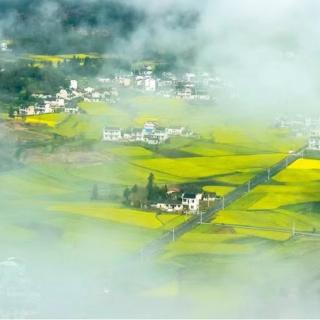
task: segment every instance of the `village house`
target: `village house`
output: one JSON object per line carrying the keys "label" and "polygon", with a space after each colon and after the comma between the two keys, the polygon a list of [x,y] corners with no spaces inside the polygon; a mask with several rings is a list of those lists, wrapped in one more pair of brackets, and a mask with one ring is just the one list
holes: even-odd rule
{"label": "village house", "polygon": [[97,78],[97,80],[101,83],[110,83],[111,81],[111,79],[109,78]]}
{"label": "village house", "polygon": [[11,51],[9,48],[9,41],[5,40],[2,40],[0,43],[0,51],[4,52]]}
{"label": "village house", "polygon": [[182,212],[183,210],[183,206],[181,202],[177,201],[167,201],[169,202],[164,202],[153,204],[152,203],[151,208],[159,209],[159,210],[167,212]]}
{"label": "village house", "polygon": [[69,99],[69,95],[67,91],[68,90],[62,89],[61,89],[59,93],[56,94],[56,98],[58,99],[62,99],[67,100]]}
{"label": "village house", "polygon": [[202,198],[203,194],[201,193],[183,193],[182,196],[182,204],[185,210],[192,211],[190,212],[195,212],[199,209],[200,205],[200,201]]}
{"label": "village house", "polygon": [[64,107],[64,112],[67,113],[71,114],[75,114],[79,112],[79,107],[73,104],[68,104],[68,105]]}
{"label": "village house", "polygon": [[121,141],[122,139],[122,133],[120,128],[111,127],[107,127],[104,129],[103,136],[103,140],[106,141]]}
{"label": "village house", "polygon": [[150,77],[146,77],[145,80],[144,84],[145,88],[146,91],[150,91],[152,92],[156,91],[156,84],[157,84],[155,79]]}
{"label": "village house", "polygon": [[309,150],[318,150],[319,152],[320,148],[320,136],[318,135],[316,136],[312,136],[309,138],[308,147]]}
{"label": "village house", "polygon": [[[216,193],[182,193],[178,192],[177,194],[175,191],[168,193],[169,200],[162,202],[151,204],[151,208],[159,209],[159,210],[167,212],[187,212],[195,214],[199,213],[200,209],[203,208],[207,209],[217,198]],[[176,194],[178,196],[173,196]]]}
{"label": "village house", "polygon": [[142,130],[138,128],[131,128],[123,131],[123,139],[129,142],[135,142],[133,141],[142,142],[144,141],[144,135]]}
{"label": "village house", "polygon": [[185,128],[183,127],[169,127],[171,128],[166,128],[166,131],[168,135],[173,136],[182,136],[184,134]]}
{"label": "village house", "polygon": [[70,83],[70,89],[76,91],[77,91],[78,87],[78,83],[77,80],[71,80]]}
{"label": "village house", "polygon": [[19,114],[23,116],[26,116],[35,115],[35,106],[27,106],[29,107],[20,108],[19,110]]}

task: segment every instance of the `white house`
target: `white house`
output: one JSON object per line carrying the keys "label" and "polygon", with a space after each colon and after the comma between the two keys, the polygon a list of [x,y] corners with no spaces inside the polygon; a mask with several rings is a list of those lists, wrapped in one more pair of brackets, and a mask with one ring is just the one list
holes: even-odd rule
{"label": "white house", "polygon": [[166,128],[166,131],[169,136],[179,136],[183,135],[185,128],[183,127],[173,127],[169,128]]}
{"label": "white house", "polygon": [[193,93],[193,89],[189,87],[186,87],[182,90],[177,92],[177,96],[183,99],[191,100],[195,98],[194,94]]}
{"label": "white house", "polygon": [[196,74],[190,73],[186,73],[185,76],[186,81],[189,82],[193,82],[194,81],[196,76],[194,75]]}
{"label": "white house", "polygon": [[143,85],[144,77],[142,76],[136,76],[135,81],[136,81],[136,85],[139,87],[141,87]]}
{"label": "white house", "polygon": [[144,135],[142,129],[133,128],[131,129],[125,130],[123,133],[123,138],[124,140],[133,142],[136,141],[140,142],[144,141]]}
{"label": "white house", "polygon": [[152,134],[155,130],[157,126],[157,123],[156,122],[148,121],[149,122],[145,122],[144,125],[143,129],[143,133],[147,135]]}
{"label": "white house", "polygon": [[312,136],[309,138],[308,149],[311,150],[320,150],[320,136]]}
{"label": "white house", "polygon": [[165,129],[157,129],[148,134],[145,134],[144,139],[149,143],[153,144],[157,144],[165,142],[168,138],[168,134],[167,134]]}
{"label": "white house", "polygon": [[56,96],[59,100],[59,98],[66,100],[69,98],[69,94],[68,93],[65,89],[61,89],[59,93],[56,94]]}
{"label": "white house", "polygon": [[109,78],[98,78],[98,81],[102,83],[108,83],[112,80]]}
{"label": "white house", "polygon": [[58,98],[56,101],[56,106],[60,107],[64,107],[65,105],[65,100],[62,98]]}
{"label": "white house", "polygon": [[152,204],[151,203],[151,207],[154,208],[164,211],[169,212],[181,212],[183,211],[183,207],[182,203],[177,201],[175,202],[171,201],[173,202],[168,201],[170,202],[164,202]]}
{"label": "white house", "polygon": [[122,139],[122,133],[120,128],[111,127],[107,127],[104,129],[103,136],[103,140],[106,141],[121,141]]}
{"label": "white house", "polygon": [[0,50],[4,52],[7,51],[8,51],[8,43],[5,41],[1,41],[0,44]]}
{"label": "white house", "polygon": [[35,107],[36,106],[27,106],[29,107],[21,108],[20,107],[19,113],[22,115],[35,115],[36,112]]}
{"label": "white house", "polygon": [[199,208],[200,204],[200,202],[202,199],[202,193],[183,193],[182,196],[182,205],[188,210],[192,212],[196,212]]}
{"label": "white house", "polygon": [[101,99],[101,94],[98,92],[93,92],[92,94],[92,98],[95,100],[97,100]]}
{"label": "white house", "polygon": [[73,105],[67,105],[66,107],[65,105],[64,112],[72,114],[75,114],[79,112],[79,108],[77,106]]}
{"label": "white house", "polygon": [[85,92],[89,94],[93,93],[94,89],[92,87],[88,87],[84,89]]}
{"label": "white house", "polygon": [[78,84],[77,80],[71,80],[70,83],[70,88],[71,90],[75,90],[75,92],[78,88]]}
{"label": "white house", "polygon": [[150,77],[146,77],[145,80],[145,84],[144,82],[145,88],[145,90],[148,91],[152,91],[152,92],[156,91],[156,81],[155,79]]}

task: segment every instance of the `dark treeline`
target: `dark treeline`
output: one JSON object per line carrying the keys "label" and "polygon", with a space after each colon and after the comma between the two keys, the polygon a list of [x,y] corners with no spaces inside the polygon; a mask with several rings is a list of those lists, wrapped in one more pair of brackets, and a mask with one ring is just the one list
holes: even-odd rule
{"label": "dark treeline", "polygon": [[[151,45],[148,37],[143,41],[147,42],[137,51],[131,52],[130,42],[135,43],[135,32],[148,27],[155,28],[158,22],[165,21],[168,28],[181,30],[181,34],[187,33],[198,23],[198,13],[190,10],[169,10],[162,13],[163,16],[157,17],[158,21],[150,20],[150,16],[143,6],[134,6],[134,1],[100,0],[57,0],[53,1],[33,0],[0,0],[0,30],[3,38],[12,39],[11,48],[16,52],[25,52],[39,54],[87,53],[91,52],[124,54],[138,58],[146,58],[166,60],[170,55],[173,60],[177,60],[175,46],[172,46],[172,53],[169,48],[161,50],[161,41],[157,42],[157,46]],[[180,61],[193,59],[196,44],[194,49],[189,48],[183,53],[179,52],[178,57]]]}
{"label": "dark treeline", "polygon": [[16,63],[9,63],[4,65],[0,73],[0,100],[6,105],[19,105],[28,102],[34,102],[33,93],[38,93],[55,94],[61,86],[66,86],[66,81],[64,76],[58,69],[49,66],[42,68],[32,65],[31,65],[25,61],[20,61]]}
{"label": "dark treeline", "polygon": [[6,23],[2,23],[4,36],[14,40],[14,48],[33,53],[54,54],[78,52],[104,52],[112,47],[114,40],[121,38],[126,39],[132,34],[144,19],[143,13],[130,5],[130,2],[126,3],[114,0],[96,1],[88,1],[58,0],[50,2],[45,2],[41,0],[2,0],[0,3],[0,19]]}
{"label": "dark treeline", "polygon": [[124,204],[135,207],[141,207],[148,203],[165,201],[168,200],[168,196],[167,192],[168,190],[166,185],[162,186],[163,187],[158,186],[155,182],[155,177],[152,172],[148,177],[146,187],[139,186],[135,184],[131,188],[127,187],[123,193],[124,200]]}

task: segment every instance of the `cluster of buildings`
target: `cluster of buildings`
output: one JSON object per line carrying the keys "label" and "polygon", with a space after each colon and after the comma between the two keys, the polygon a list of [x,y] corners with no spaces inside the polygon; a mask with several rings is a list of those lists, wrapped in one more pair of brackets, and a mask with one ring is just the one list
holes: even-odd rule
{"label": "cluster of buildings", "polygon": [[196,74],[194,73],[186,73],[179,76],[171,72],[163,72],[160,77],[155,75],[151,66],[147,66],[137,75],[132,74],[126,75],[117,75],[114,80],[119,86],[126,87],[131,87],[156,94],[165,97],[175,97],[188,100],[214,100],[213,94],[215,91],[223,88],[225,84],[220,77],[209,75],[211,74],[205,72]]}
{"label": "cluster of buildings", "polygon": [[115,88],[105,89],[95,89],[91,87],[79,88],[77,80],[71,80],[70,85],[68,89],[62,89],[54,95],[35,94],[31,95],[39,101],[33,105],[25,106],[20,106],[18,114],[22,116],[26,116],[42,114],[49,113],[61,112],[73,114],[80,112],[78,105],[79,101],[96,102],[104,102],[115,103],[118,99],[118,92]]}
{"label": "cluster of buildings", "polygon": [[151,204],[151,208],[160,210],[166,212],[175,212],[179,213],[186,212],[194,214],[198,214],[203,209],[207,209],[212,205],[214,201],[219,198],[215,193],[182,193],[181,196],[170,197],[167,201]]}
{"label": "cluster of buildings", "polygon": [[161,144],[167,141],[170,137],[177,136],[194,136],[194,133],[188,129],[184,127],[175,127],[165,128],[159,127],[156,122],[146,122],[143,128],[130,128],[124,129],[112,127],[105,127],[103,131],[103,140],[111,142],[138,142],[150,144]]}
{"label": "cluster of buildings", "polygon": [[276,120],[276,127],[289,129],[298,137],[308,137],[308,150],[320,150],[320,118],[314,118],[306,117],[299,115],[296,116],[291,118],[287,117],[281,117]]}

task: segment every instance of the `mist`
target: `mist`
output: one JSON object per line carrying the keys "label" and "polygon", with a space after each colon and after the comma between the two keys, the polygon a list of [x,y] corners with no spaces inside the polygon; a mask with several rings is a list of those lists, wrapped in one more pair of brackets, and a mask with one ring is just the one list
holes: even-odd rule
{"label": "mist", "polygon": [[[151,237],[143,228],[135,230],[142,236],[138,241],[128,231],[127,227],[119,228],[111,222],[104,225],[98,217],[93,221],[70,213],[65,221],[59,218],[59,213],[64,211],[54,207],[54,201],[62,197],[61,202],[74,201],[75,194],[83,201],[88,201],[91,185],[90,179],[84,175],[82,186],[80,180],[74,182],[67,166],[58,178],[52,178],[50,172],[46,173],[53,193],[47,196],[44,184],[30,189],[25,185],[43,173],[17,156],[19,140],[0,122],[0,169],[3,189],[0,193],[1,218],[4,222],[1,229],[6,239],[0,246],[0,317],[96,318],[261,318],[320,317],[319,248],[316,240],[303,259],[294,255],[294,238],[285,244],[259,243],[253,252],[228,257],[227,262],[221,262],[221,255],[199,255],[199,262],[186,262],[176,257],[173,261],[166,257],[167,249],[153,257],[140,258],[141,251]],[[320,88],[319,2],[315,0],[260,0],[213,0],[148,0],[49,0],[0,0],[0,38],[13,40],[11,57],[20,58],[27,54],[99,53],[103,56],[125,56],[129,64],[141,60],[174,61],[175,69],[197,73],[208,72],[223,78],[234,98],[222,98],[214,104],[200,110],[198,116],[207,117],[223,110],[239,120],[253,118],[268,124],[279,114],[294,115],[298,114],[315,115],[319,112]],[[169,297],[147,295],[156,288],[175,282],[175,292]],[[15,177],[20,189],[16,193],[5,173],[13,169],[18,171]],[[34,204],[33,210],[17,200],[20,191],[30,195],[28,204]],[[201,270],[201,258],[211,261],[208,270]],[[109,72],[107,62],[98,73],[101,78]],[[63,162],[65,149],[61,151],[55,160],[57,165]],[[80,165],[82,160],[74,160],[68,167]],[[281,251],[286,246],[290,247],[283,258]],[[29,234],[27,230],[36,230],[37,236]],[[18,241],[15,237],[16,232],[24,237]],[[70,226],[70,231],[64,232],[65,223]],[[61,195],[64,188],[70,191],[66,195]],[[112,172],[109,176],[117,176],[119,172]],[[15,228],[6,229],[11,223]],[[125,250],[130,245],[130,254]]]}

